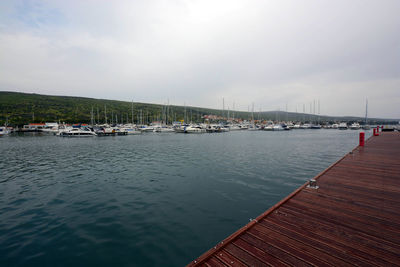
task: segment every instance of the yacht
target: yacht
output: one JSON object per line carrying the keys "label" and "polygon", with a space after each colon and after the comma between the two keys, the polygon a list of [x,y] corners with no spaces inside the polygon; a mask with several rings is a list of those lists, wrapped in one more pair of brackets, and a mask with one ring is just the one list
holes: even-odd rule
{"label": "yacht", "polygon": [[360,128],[360,124],[356,122],[352,124],[351,123],[350,129],[355,130],[361,129]]}
{"label": "yacht", "polygon": [[273,131],[281,131],[285,129],[281,126],[283,125],[277,124],[273,126]]}
{"label": "yacht", "polygon": [[0,128],[0,136],[3,136],[9,134],[9,129],[8,131],[7,127],[3,126],[1,127]]}
{"label": "yacht", "polygon": [[296,123],[293,127],[293,129],[300,129],[301,128],[301,124],[300,123]]}
{"label": "yacht", "polygon": [[246,124],[242,124],[239,126],[241,130],[248,130],[248,125]]}
{"label": "yacht", "polygon": [[154,132],[155,128],[151,126],[144,125],[142,126],[138,129],[142,132]]}
{"label": "yacht", "polygon": [[310,128],[313,129],[321,129],[321,125],[317,124],[312,124]]}
{"label": "yacht", "polygon": [[120,129],[124,131],[125,131],[127,135],[137,135],[143,133],[137,129],[135,125],[131,124],[127,124],[125,125]]}
{"label": "yacht", "polygon": [[228,126],[230,131],[237,131],[242,129],[236,124],[232,124]]}
{"label": "yacht", "polygon": [[339,130],[347,130],[348,128],[347,123],[343,122],[339,124],[338,127]]}
{"label": "yacht", "polygon": [[64,137],[90,137],[97,136],[97,134],[89,129],[90,128],[69,128],[71,129],[66,129],[62,131],[60,131],[57,135]]}
{"label": "yacht", "polygon": [[165,133],[174,132],[174,129],[170,127],[164,126],[157,126],[155,127],[154,128],[154,132],[161,133]]}
{"label": "yacht", "polygon": [[307,123],[304,124],[300,126],[302,127],[299,128],[304,129],[310,129],[311,127],[311,125]]}
{"label": "yacht", "polygon": [[283,129],[284,130],[291,130],[291,129],[287,124],[283,123],[282,122],[281,126]]}
{"label": "yacht", "polygon": [[206,129],[203,129],[203,128],[199,126],[189,125],[190,126],[185,126],[184,129],[184,133],[205,133],[206,131]]}
{"label": "yacht", "polygon": [[274,129],[273,130],[274,125],[270,124],[268,126],[267,124],[264,128],[265,131],[273,131]]}
{"label": "yacht", "polygon": [[250,131],[254,131],[258,130],[257,126],[255,124],[251,124],[250,126],[249,124],[248,130]]}
{"label": "yacht", "polygon": [[53,134],[55,135],[56,134],[59,132],[59,127],[58,123],[45,123],[45,126],[40,130],[42,133]]}
{"label": "yacht", "polygon": [[209,125],[206,127],[206,131],[209,132],[217,132],[219,133],[223,132],[227,132],[229,131],[229,127],[225,127],[222,125]]}
{"label": "yacht", "polygon": [[288,122],[287,125],[288,128],[290,129],[294,129],[294,125],[295,126],[292,122]]}

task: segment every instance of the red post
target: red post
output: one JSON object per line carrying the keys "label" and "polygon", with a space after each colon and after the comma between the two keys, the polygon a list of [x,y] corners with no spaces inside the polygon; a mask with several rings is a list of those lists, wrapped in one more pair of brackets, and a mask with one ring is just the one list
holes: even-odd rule
{"label": "red post", "polygon": [[365,132],[360,132],[359,135],[359,146],[364,146],[365,142]]}

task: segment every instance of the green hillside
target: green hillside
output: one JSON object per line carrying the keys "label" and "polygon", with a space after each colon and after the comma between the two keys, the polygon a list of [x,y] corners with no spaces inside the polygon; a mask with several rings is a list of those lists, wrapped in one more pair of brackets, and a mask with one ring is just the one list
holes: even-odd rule
{"label": "green hillside", "polygon": [[[4,124],[7,117],[9,125],[21,125],[34,122],[48,122],[59,121],[69,123],[76,123],[78,122],[87,123],[91,122],[92,109],[95,122],[104,123],[105,121],[132,122],[132,105],[133,107],[133,121],[136,123],[140,121],[145,123],[161,119],[169,121],[182,120],[186,117],[186,121],[201,121],[201,117],[208,114],[221,115],[224,113],[220,110],[216,110],[194,107],[175,106],[171,105],[167,107],[162,105],[142,103],[134,102],[134,103],[122,101],[98,99],[80,97],[60,96],[55,96],[10,92],[0,92],[0,125]],[[247,115],[243,112],[236,112],[235,116],[245,117]]]}
{"label": "green hillside", "polygon": [[[92,116],[92,109],[94,122],[101,123],[114,121],[123,122],[132,122],[132,103],[123,101],[64,96],[55,96],[10,92],[0,92],[0,125],[3,125],[8,118],[8,124],[15,126],[35,122],[50,122],[59,121],[69,123],[90,123]],[[183,120],[186,113],[186,121],[198,122],[202,121],[202,116],[211,114],[225,117],[232,116],[232,112],[219,110],[196,107],[170,106],[133,102],[133,119],[134,123],[142,122],[145,123],[162,119],[166,120],[170,122],[177,120]],[[340,117],[318,116],[307,114],[277,111],[271,111],[267,112],[253,113],[254,119],[267,120],[277,120],[334,122],[335,121],[358,121],[362,122],[364,118],[354,117]],[[250,119],[253,115],[248,112],[242,112],[234,111],[235,118],[246,119]],[[381,123],[397,123],[398,120],[370,119],[370,124]]]}

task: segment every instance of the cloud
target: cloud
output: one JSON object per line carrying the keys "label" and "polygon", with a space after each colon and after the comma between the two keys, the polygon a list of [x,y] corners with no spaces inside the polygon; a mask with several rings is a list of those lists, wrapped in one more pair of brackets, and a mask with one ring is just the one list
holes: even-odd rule
{"label": "cloud", "polygon": [[144,1],[1,1],[0,6],[0,51],[7,51],[0,54],[0,90],[12,90],[51,94],[70,95],[164,103],[169,99],[171,103],[218,108],[222,108],[222,97],[231,106],[245,110],[254,103],[257,110],[285,109],[286,103],[293,112],[317,98],[321,100],[321,113],[335,115],[362,115],[365,98],[369,98],[372,114],[384,117],[400,117],[398,108],[400,64],[400,20],[397,15],[400,5],[398,1],[253,1],[170,1],[152,0]]}

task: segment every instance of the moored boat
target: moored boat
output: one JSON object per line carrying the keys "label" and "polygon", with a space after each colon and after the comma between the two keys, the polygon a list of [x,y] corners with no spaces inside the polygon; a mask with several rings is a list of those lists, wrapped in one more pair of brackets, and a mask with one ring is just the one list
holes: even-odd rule
{"label": "moored boat", "polygon": [[360,124],[356,122],[355,122],[351,124],[350,129],[352,130],[356,130],[360,129]]}
{"label": "moored boat", "polygon": [[61,131],[57,134],[58,136],[67,137],[90,137],[97,136],[97,134],[88,128],[69,128],[71,129],[66,129],[62,131]]}
{"label": "moored boat", "polygon": [[0,128],[0,136],[4,136],[9,134],[10,132],[7,127],[3,126],[1,127]]}
{"label": "moored boat", "polygon": [[347,130],[348,128],[347,123],[343,122],[339,124],[338,127],[339,130]]}
{"label": "moored boat", "polygon": [[311,127],[311,125],[307,123],[306,123],[302,125],[301,125],[300,129],[310,129]]}

